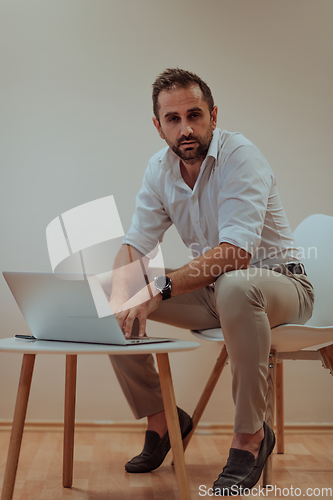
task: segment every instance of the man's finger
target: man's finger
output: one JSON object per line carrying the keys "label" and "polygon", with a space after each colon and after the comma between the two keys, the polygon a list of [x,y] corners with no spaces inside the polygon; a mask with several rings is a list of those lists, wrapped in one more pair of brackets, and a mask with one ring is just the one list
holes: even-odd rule
{"label": "man's finger", "polygon": [[128,315],[129,311],[128,310],[121,313],[118,313],[114,315],[119,325],[124,334],[124,331],[126,323],[126,319]]}
{"label": "man's finger", "polygon": [[125,337],[128,338],[131,336],[133,325],[133,323],[136,317],[136,314],[131,311],[127,316],[125,321],[124,323],[124,327],[123,329]]}
{"label": "man's finger", "polygon": [[139,336],[141,337],[145,336],[146,332],[146,324],[147,320],[146,316],[141,316],[143,317],[139,318]]}

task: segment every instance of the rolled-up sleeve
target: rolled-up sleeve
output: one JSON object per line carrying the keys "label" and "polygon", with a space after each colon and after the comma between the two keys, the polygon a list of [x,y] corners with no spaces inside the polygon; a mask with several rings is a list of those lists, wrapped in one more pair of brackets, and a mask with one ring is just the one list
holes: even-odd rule
{"label": "rolled-up sleeve", "polygon": [[143,254],[153,258],[154,255],[150,253],[155,250],[158,243],[162,241],[165,231],[173,224],[163,205],[155,182],[151,164],[149,164],[147,168],[143,179],[142,186],[136,197],[136,205],[130,228],[123,240],[122,244],[128,244],[134,247]]}
{"label": "rolled-up sleeve", "polygon": [[226,242],[244,249],[253,256],[260,245],[270,191],[275,180],[271,169],[267,161],[257,148],[247,145],[238,148],[227,158],[221,170],[221,187],[218,197],[218,217],[219,243]]}

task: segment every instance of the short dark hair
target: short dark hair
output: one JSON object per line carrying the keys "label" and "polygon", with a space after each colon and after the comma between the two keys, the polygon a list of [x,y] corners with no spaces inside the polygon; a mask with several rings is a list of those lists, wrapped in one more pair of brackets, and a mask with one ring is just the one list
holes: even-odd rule
{"label": "short dark hair", "polygon": [[203,98],[207,103],[211,114],[214,106],[214,100],[210,89],[206,83],[198,76],[194,73],[177,68],[169,68],[165,70],[158,76],[153,84],[152,101],[153,99],[153,109],[155,117],[159,120],[159,108],[158,97],[161,91],[165,90],[167,91],[176,88],[186,88],[195,85],[199,86],[203,94]]}

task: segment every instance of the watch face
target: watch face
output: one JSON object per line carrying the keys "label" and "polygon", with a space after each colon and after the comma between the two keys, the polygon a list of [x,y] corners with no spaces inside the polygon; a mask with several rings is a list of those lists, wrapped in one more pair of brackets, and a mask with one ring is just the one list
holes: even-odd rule
{"label": "watch face", "polygon": [[159,276],[155,278],[155,286],[160,290],[164,290],[162,289],[166,288],[169,283],[170,279],[166,276]]}

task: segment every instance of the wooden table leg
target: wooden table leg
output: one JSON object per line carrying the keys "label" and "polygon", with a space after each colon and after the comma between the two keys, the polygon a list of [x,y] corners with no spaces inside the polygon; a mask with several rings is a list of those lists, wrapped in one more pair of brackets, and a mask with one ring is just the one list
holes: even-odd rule
{"label": "wooden table leg", "polygon": [[170,368],[168,354],[166,353],[157,353],[156,355],[158,366],[161,386],[164,405],[165,409],[170,442],[175,465],[175,471],[179,488],[180,500],[191,500],[188,480],[185,466],[184,453],[179,422],[174,393]]}
{"label": "wooden table leg", "polygon": [[66,366],[65,389],[64,427],[63,461],[63,487],[68,488],[72,487],[73,473],[74,443],[75,413],[76,391],[77,361],[77,355],[66,355]]}
{"label": "wooden table leg", "polygon": [[22,364],[21,372],[18,389],[13,421],[10,441],[8,454],[5,473],[1,500],[11,500],[13,495],[14,488],[19,457],[25,420],[34,366],[35,358],[35,354],[24,354]]}

